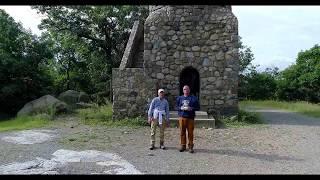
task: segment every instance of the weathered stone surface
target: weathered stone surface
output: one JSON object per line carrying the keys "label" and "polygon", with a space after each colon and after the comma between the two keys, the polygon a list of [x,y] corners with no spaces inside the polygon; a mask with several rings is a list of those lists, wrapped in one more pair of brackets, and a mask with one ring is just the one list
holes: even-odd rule
{"label": "weathered stone surface", "polygon": [[198,46],[193,46],[192,49],[192,51],[199,51],[200,49],[200,47]]}
{"label": "weathered stone surface", "polygon": [[157,73],[157,78],[159,79],[163,79],[164,78],[164,74],[160,73]]}
{"label": "weathered stone surface", "polygon": [[68,90],[62,93],[58,96],[58,99],[70,105],[75,104],[79,102],[83,102],[88,103],[90,101],[90,97],[84,92],[80,92],[72,90]]}
{"label": "weathered stone surface", "polygon": [[[156,65],[163,66],[164,65],[164,61],[158,61],[157,60]],[[161,59],[160,56],[159,59]]]}
{"label": "weathered stone surface", "polygon": [[88,94],[84,92],[81,91],[79,94],[79,102],[81,102],[88,103],[90,100],[90,98]]}
{"label": "weathered stone surface", "polygon": [[[128,68],[121,70],[114,68],[112,74],[113,100],[113,119],[120,119],[126,117],[136,117],[141,115],[144,116],[146,112],[148,103],[150,102],[155,94],[156,90],[155,84],[154,80],[147,76],[142,68]],[[120,84],[119,86],[115,86],[115,84]],[[137,107],[137,104],[142,105]]]}
{"label": "weathered stone surface", "polygon": [[138,43],[141,38],[142,35],[143,37],[143,27],[139,21],[136,21],[132,29],[128,42],[120,65],[120,69],[123,69],[131,66],[133,60],[135,49],[137,49],[139,45]]}
{"label": "weathered stone surface", "polygon": [[43,113],[51,115],[53,113],[57,114],[62,112],[66,112],[67,110],[67,104],[61,101],[50,95],[45,95],[35,100],[31,101],[24,105],[24,106],[17,114],[17,116],[22,116],[39,114]]}
{"label": "weathered stone surface", "polygon": [[[114,102],[114,112],[120,116],[125,116],[143,114],[138,105],[140,105],[157,95],[156,88],[162,88],[167,89],[170,109],[173,109],[175,102],[175,97],[179,95],[179,83],[181,72],[188,67],[192,67],[195,72],[199,73],[200,88],[199,93],[206,96],[200,99],[200,106],[213,111],[234,112],[237,101],[232,99],[227,99],[228,91],[237,92],[237,87],[239,65],[238,42],[238,23],[237,18],[232,14],[230,6],[181,6],[159,6],[159,8],[150,8],[150,13],[144,24],[144,30],[143,41],[144,45],[142,49],[137,49],[135,53],[142,53],[144,68],[134,71],[127,68],[125,71],[116,70],[116,78],[112,78],[114,97],[118,102]],[[137,75],[143,80],[147,80],[153,83],[148,87],[144,81],[140,81]],[[133,96],[129,96],[132,88],[137,94],[136,100]],[[149,92],[147,96],[142,96],[139,91]],[[137,57],[136,64],[141,61]]]}
{"label": "weathered stone surface", "polygon": [[217,40],[219,38],[217,34],[214,34],[210,36],[210,40]]}

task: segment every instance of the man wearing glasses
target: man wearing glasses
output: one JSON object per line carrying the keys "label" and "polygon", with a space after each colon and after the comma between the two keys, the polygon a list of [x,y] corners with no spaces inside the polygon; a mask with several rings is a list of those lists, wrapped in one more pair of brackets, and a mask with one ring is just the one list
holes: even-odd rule
{"label": "man wearing glasses", "polygon": [[199,110],[200,108],[199,102],[196,96],[190,95],[190,89],[188,85],[184,85],[186,86],[183,86],[183,94],[182,96],[178,96],[176,100],[176,110],[178,110],[179,119],[180,135],[180,139],[181,147],[178,151],[182,152],[186,150],[186,129],[188,133],[188,144],[189,152],[192,153],[195,151],[193,149],[194,145],[193,140],[194,138],[193,133],[194,129],[194,125],[195,111]]}

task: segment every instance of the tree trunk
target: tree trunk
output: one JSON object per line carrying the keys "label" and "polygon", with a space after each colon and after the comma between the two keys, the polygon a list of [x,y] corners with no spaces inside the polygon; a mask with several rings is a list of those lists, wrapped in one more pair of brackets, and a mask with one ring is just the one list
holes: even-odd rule
{"label": "tree trunk", "polygon": [[67,71],[67,90],[71,89],[70,88],[70,84],[69,71]]}

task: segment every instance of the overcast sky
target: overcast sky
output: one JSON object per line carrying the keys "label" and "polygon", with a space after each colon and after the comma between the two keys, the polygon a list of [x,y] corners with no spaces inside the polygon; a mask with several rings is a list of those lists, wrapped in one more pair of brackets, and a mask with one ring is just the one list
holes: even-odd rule
{"label": "overcast sky", "polygon": [[233,6],[232,9],[234,13],[237,17],[239,22],[239,34],[242,38],[243,44],[250,46],[255,56],[255,63],[259,64],[263,67],[269,67],[273,65],[282,69],[295,62],[298,52],[309,49],[316,44],[320,44],[320,38],[319,34],[320,30],[320,6]]}
{"label": "overcast sky", "polygon": [[[294,63],[298,52],[311,48],[316,44],[320,44],[320,6],[232,6],[232,10],[238,19],[239,23],[239,34],[242,38],[243,43],[250,47],[255,57],[254,64],[260,64],[262,69],[267,67],[278,66],[281,70]],[[0,6],[0,9],[6,10],[16,21],[20,21],[26,29],[31,29],[32,32],[38,35],[41,33],[37,27],[37,26],[41,21],[41,17],[33,10],[28,6]]]}

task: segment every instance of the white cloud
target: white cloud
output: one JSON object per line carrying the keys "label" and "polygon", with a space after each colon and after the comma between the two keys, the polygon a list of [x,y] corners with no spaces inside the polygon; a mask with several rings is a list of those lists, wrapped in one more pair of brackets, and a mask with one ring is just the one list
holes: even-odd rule
{"label": "white cloud", "polygon": [[260,67],[258,67],[259,72],[260,71],[264,71],[267,67],[273,68],[271,67],[277,67],[280,69],[278,70],[283,70],[289,66],[295,63],[295,57],[289,57],[277,55],[275,55],[271,60],[267,61],[261,61],[263,62],[259,63]]}
{"label": "white cloud", "polygon": [[0,9],[4,9],[11,17],[13,17],[16,22],[21,22],[21,23],[25,29],[30,29],[34,34],[39,35],[40,35],[42,31],[39,30],[37,26],[41,23],[42,16],[41,15],[36,13],[36,10],[31,9],[31,7],[29,6],[0,6]]}

